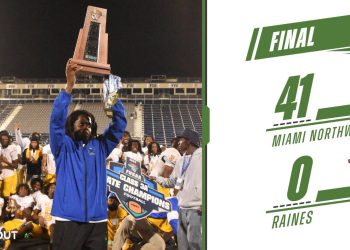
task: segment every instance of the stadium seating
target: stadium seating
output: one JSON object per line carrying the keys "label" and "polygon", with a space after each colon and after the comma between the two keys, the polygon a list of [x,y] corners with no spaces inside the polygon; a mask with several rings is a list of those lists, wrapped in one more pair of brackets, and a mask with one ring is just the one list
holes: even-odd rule
{"label": "stadium seating", "polygon": [[97,133],[99,134],[103,133],[104,130],[108,125],[110,121],[110,120],[105,114],[103,111],[103,103],[82,103],[80,109],[82,109],[87,110],[92,113],[95,117],[98,127]]}
{"label": "stadium seating", "polygon": [[[8,125],[5,129],[11,132],[13,131],[15,122],[20,122],[22,126],[21,130],[24,136],[25,137],[29,136],[32,132],[37,131],[42,134],[42,138],[41,143],[45,144],[48,140],[49,134],[49,124],[51,111],[52,107],[52,103],[40,104],[27,103],[23,104],[22,108],[14,118]],[[101,134],[111,121],[105,114],[103,111],[103,103],[84,103],[79,105],[74,104],[70,105],[68,113],[70,113],[77,108],[81,109],[85,109],[92,113],[95,117],[98,125],[98,134]],[[8,116],[17,105],[0,105],[0,126]],[[131,131],[132,125],[131,127],[132,122],[130,119],[130,114],[134,112],[135,104],[131,103],[124,103],[126,111],[128,122],[127,130]]]}
{"label": "stadium seating", "polygon": [[[13,131],[15,122],[20,122],[22,125],[22,133],[32,133],[33,131],[37,131],[43,133],[49,133],[49,125],[50,117],[52,106],[52,104],[45,104],[39,103],[41,104],[26,103],[28,104],[23,104],[22,108],[7,127],[6,130]],[[70,105],[69,109],[69,113],[74,109],[74,105]]]}
{"label": "stadium seating", "polygon": [[[84,109],[87,110],[92,113],[95,117],[96,121],[98,125],[98,129],[97,133],[101,135],[108,126],[111,120],[111,119],[107,117],[103,111],[103,103],[82,103],[80,109]],[[131,131],[132,127],[131,124],[130,115],[134,110],[135,105],[131,103],[124,103],[124,105],[128,121],[126,130]]]}
{"label": "stadium seating", "polygon": [[13,110],[16,106],[17,105],[5,104],[1,104],[0,107],[0,124],[2,124]]}
{"label": "stadium seating", "polygon": [[144,130],[145,134],[149,134],[154,136],[156,141],[162,144],[170,145],[171,139],[177,136],[181,135],[185,128],[189,128],[194,130],[198,132],[202,136],[202,130],[201,105],[196,104],[192,105],[182,104],[162,105],[158,105],[153,104],[149,105],[144,105]]}
{"label": "stadium seating", "polygon": [[[181,134],[185,128],[190,128],[197,131],[201,137],[202,131],[202,125],[201,104],[145,104],[143,107],[143,126],[145,134],[153,135],[156,141],[163,145],[170,145],[171,139]],[[14,118],[7,126],[6,130],[13,131],[13,126],[14,122],[21,122],[24,136],[28,136],[34,131],[42,132],[42,138],[41,143],[45,144],[48,140],[49,134],[49,125],[50,115],[52,107],[52,103],[41,104],[26,103]],[[98,134],[101,134],[111,121],[103,111],[103,103],[83,103],[81,104],[72,104],[69,108],[69,113],[76,109],[85,109],[92,113],[95,117],[98,125]],[[124,103],[128,121],[127,130],[133,134],[133,124],[134,120],[131,119],[131,114],[135,112],[135,103]],[[12,111],[16,105],[0,105],[0,123],[1,125]]]}

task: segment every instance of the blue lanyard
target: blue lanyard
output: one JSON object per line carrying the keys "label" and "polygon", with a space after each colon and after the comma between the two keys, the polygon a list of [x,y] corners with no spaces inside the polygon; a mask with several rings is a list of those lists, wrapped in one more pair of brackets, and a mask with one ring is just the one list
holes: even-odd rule
{"label": "blue lanyard", "polygon": [[184,157],[184,159],[181,172],[181,177],[183,177],[187,170],[189,166],[192,159],[193,153],[190,158],[186,164],[186,157]]}

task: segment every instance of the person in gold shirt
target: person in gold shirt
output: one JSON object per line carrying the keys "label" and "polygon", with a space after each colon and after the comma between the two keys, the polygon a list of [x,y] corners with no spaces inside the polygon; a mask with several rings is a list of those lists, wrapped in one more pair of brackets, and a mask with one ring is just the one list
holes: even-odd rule
{"label": "person in gold shirt", "polygon": [[41,175],[42,154],[42,150],[40,147],[39,142],[39,138],[33,135],[30,139],[30,144],[28,148],[24,150],[23,154],[22,155],[22,165],[26,164],[27,166],[27,174],[26,179],[27,183],[30,183],[31,179],[36,177],[40,177]]}
{"label": "person in gold shirt", "polygon": [[16,193],[17,179],[17,175],[15,174],[15,170],[18,165],[18,156],[17,149],[15,145],[11,143],[11,137],[8,132],[4,130],[0,132],[0,141],[1,145],[0,152],[0,178],[1,196],[7,200],[10,195]]}
{"label": "person in gold shirt", "polygon": [[50,144],[48,144],[44,146],[42,151],[43,155],[42,160],[42,173],[45,175],[44,184],[47,185],[51,183],[55,183],[56,181],[56,165],[55,160],[50,147]]}
{"label": "person in gold shirt", "polygon": [[44,239],[50,238],[50,243],[52,243],[54,230],[55,219],[51,214],[52,207],[54,195],[56,184],[54,183],[49,183],[45,188],[45,195],[38,201],[37,206],[37,207],[40,211],[40,212],[37,217],[38,224],[41,228],[43,233],[39,236]]}
{"label": "person in gold shirt", "polygon": [[110,193],[108,197],[107,203],[108,209],[108,219],[107,223],[108,233],[108,247],[110,248],[112,245],[113,240],[115,236],[115,234],[121,221],[127,216],[127,212],[120,206],[118,201],[114,193]]}
{"label": "person in gold shirt", "polygon": [[27,184],[20,184],[17,188],[17,195],[11,196],[9,200],[13,200],[13,207],[10,202],[8,206],[5,210],[14,214],[14,218],[5,222],[2,226],[2,229],[6,232],[12,234],[11,238],[5,241],[5,250],[10,246],[12,240],[15,240],[28,237],[35,238],[39,238],[43,239],[48,240],[48,237],[43,237],[44,233],[41,227],[33,222],[32,212],[34,203],[33,204],[33,199],[29,194],[29,188]]}
{"label": "person in gold shirt", "polygon": [[33,228],[31,222],[30,223],[32,209],[31,208],[27,208],[22,211],[21,210],[17,210],[15,214],[15,218],[11,220],[5,222],[2,226],[1,231],[7,233],[7,235],[11,235],[10,239],[5,240],[4,249],[8,249],[11,244],[11,241],[14,240],[24,238],[28,232],[29,233]]}
{"label": "person in gold shirt", "polygon": [[[130,239],[131,238],[136,235],[142,238],[141,247],[140,249],[145,250],[165,250],[166,246],[166,242],[173,236],[173,231],[171,226],[166,218],[156,218],[148,217],[140,220],[136,220],[133,216],[127,214],[125,210],[120,206],[119,209],[124,211],[124,214],[127,215],[120,223],[117,228],[114,238],[112,250],[125,250],[130,249],[133,245]],[[159,192],[163,193],[166,198],[170,196],[169,189],[161,187],[158,183],[157,188]]]}

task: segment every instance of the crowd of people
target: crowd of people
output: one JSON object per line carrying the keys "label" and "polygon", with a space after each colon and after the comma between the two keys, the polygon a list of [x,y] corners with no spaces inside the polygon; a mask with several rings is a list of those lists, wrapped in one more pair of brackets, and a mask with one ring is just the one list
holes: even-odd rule
{"label": "crowd of people", "polygon": [[[50,144],[40,145],[41,134],[35,132],[28,138],[23,138],[20,124],[16,123],[14,128],[15,141],[8,131],[0,131],[0,206],[2,226],[0,232],[10,237],[0,237],[0,246],[7,249],[21,241],[28,239],[37,239],[46,242],[48,247],[55,250],[106,249],[120,250],[125,249],[151,249],[155,250],[174,249],[184,250],[201,249],[202,183],[202,152],[199,135],[196,131],[186,128],[181,135],[173,139],[169,148],[161,147],[152,135],[145,135],[143,145],[125,130],[127,121],[124,107],[121,100],[116,99],[111,106],[112,118],[111,122],[102,135],[97,135],[97,124],[94,116],[86,110],[76,110],[68,115],[68,108],[72,100],[72,92],[76,79],[76,75],[82,68],[69,60],[66,69],[67,84],[55,100],[50,119]],[[137,220],[122,207],[115,194],[107,192],[106,173],[112,162],[124,164],[130,158],[140,163],[144,177],[155,182],[157,186],[157,191],[163,193],[172,205],[171,211],[166,213],[152,213],[146,218]]]}
{"label": "crowd of people", "polygon": [[[110,249],[128,249],[136,245],[142,246],[142,249],[200,249],[201,239],[201,226],[200,222],[201,208],[201,152],[199,146],[199,138],[195,131],[186,130],[182,137],[173,139],[170,147],[161,147],[159,143],[155,141],[153,135],[145,135],[142,146],[139,140],[133,139],[128,131],[124,131],[120,142],[106,159],[106,167],[109,168],[111,162],[124,163],[127,157],[141,162],[142,172],[145,177],[158,182],[158,191],[162,192],[166,197],[177,197],[180,201],[180,209],[185,210],[185,214],[175,211],[175,217],[155,218],[151,216],[142,220],[136,220],[124,210],[114,193],[107,193],[108,219],[108,244]],[[0,198],[2,230],[9,233],[15,231],[14,238],[2,242],[4,249],[9,248],[11,241],[32,237],[38,238],[52,242],[55,220],[51,213],[56,183],[56,163],[49,144],[40,146],[41,134],[35,131],[29,138],[23,138],[20,124],[16,122],[14,130],[15,140],[8,131],[0,131],[0,160],[1,164],[0,185],[1,198]],[[173,169],[177,166],[187,165],[183,161],[189,161],[198,165],[189,169],[187,176]],[[188,186],[183,189],[179,187],[175,188],[177,179],[183,175],[190,179],[184,183]],[[199,228],[194,232],[194,227],[188,228],[188,218],[194,220],[194,224]],[[180,238],[185,237],[188,241],[178,241],[178,234],[183,234]],[[191,211],[195,211],[196,218],[192,215],[186,216]],[[192,152],[188,151],[189,147],[193,147]],[[175,224],[169,222],[174,218]],[[199,157],[195,158],[194,151]]]}
{"label": "crowd of people", "polygon": [[118,145],[106,159],[108,169],[111,162],[124,163],[128,157],[140,162],[144,177],[157,182],[157,190],[163,193],[166,198],[175,198],[176,202],[171,204],[173,205],[172,211],[165,216],[158,216],[157,213],[153,213],[145,219],[137,220],[131,215],[127,214],[113,193],[109,194],[108,199],[108,239],[109,245],[113,250],[128,249],[135,247],[157,250],[166,249],[201,249],[202,180],[202,152],[200,146],[200,141],[198,133],[187,128],[182,135],[171,140],[171,147],[161,147],[159,143],[155,141],[153,136],[149,135],[144,135],[144,140],[142,146],[140,141],[133,139],[128,131],[124,132]]}
{"label": "crowd of people", "polygon": [[31,238],[35,238],[45,240],[49,243],[53,235],[53,225],[55,221],[51,213],[52,206],[55,189],[55,174],[56,166],[49,145],[43,146],[40,145],[41,134],[35,132],[28,138],[22,138],[22,136],[19,124],[15,124],[15,141],[8,131],[0,131],[0,214],[1,232],[6,233],[11,237],[2,237],[0,240],[0,246],[4,249],[8,249],[11,245],[11,241]]}

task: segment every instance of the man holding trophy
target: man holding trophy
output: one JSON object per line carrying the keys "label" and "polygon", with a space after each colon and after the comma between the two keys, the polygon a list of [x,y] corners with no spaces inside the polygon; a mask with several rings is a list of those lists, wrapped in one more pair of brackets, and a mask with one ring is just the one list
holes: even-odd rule
{"label": "man holding trophy", "polygon": [[106,174],[106,158],[117,145],[126,127],[126,119],[124,106],[118,98],[117,92],[121,85],[120,78],[112,75],[104,83],[104,97],[105,105],[104,109],[108,117],[112,118],[112,122],[102,135],[97,136],[97,126],[94,115],[85,110],[76,110],[67,117],[68,108],[72,101],[72,92],[78,73],[96,74],[106,76],[111,71],[106,62],[107,58],[99,58],[100,55],[106,55],[106,39],[96,45],[96,37],[104,37],[99,33],[104,32],[106,10],[89,6],[86,17],[84,28],[80,31],[76,48],[73,58],[68,61],[66,68],[67,86],[60,93],[56,99],[53,106],[50,123],[50,145],[57,164],[56,174],[57,178],[52,214],[57,219],[54,227],[53,250],[107,249],[107,242],[106,233],[107,229]]}
{"label": "man holding trophy", "polygon": [[90,112],[83,110],[76,110],[67,117],[68,108],[72,100],[71,92],[74,86],[76,73],[81,70],[79,66],[68,61],[66,72],[67,76],[67,84],[56,99],[53,106],[50,123],[50,145],[57,163],[57,179],[55,195],[53,204],[52,215],[56,217],[56,221],[54,229],[53,249],[107,249],[107,242],[105,238],[107,223],[106,182],[106,158],[117,145],[126,127],[125,108],[120,100],[114,100],[106,105],[111,106],[112,122],[102,135],[97,137],[97,125],[94,117]]}

